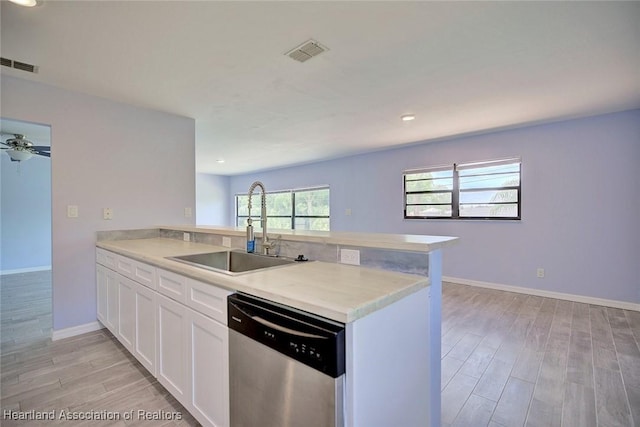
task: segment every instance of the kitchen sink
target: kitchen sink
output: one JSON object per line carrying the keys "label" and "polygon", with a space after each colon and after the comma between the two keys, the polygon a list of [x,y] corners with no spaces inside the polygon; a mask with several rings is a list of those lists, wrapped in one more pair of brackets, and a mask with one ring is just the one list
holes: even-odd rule
{"label": "kitchen sink", "polygon": [[294,264],[295,261],[285,258],[268,256],[237,251],[224,251],[218,252],[205,253],[171,257],[166,257],[168,259],[180,262],[197,267],[206,269],[231,275],[236,275],[249,272]]}

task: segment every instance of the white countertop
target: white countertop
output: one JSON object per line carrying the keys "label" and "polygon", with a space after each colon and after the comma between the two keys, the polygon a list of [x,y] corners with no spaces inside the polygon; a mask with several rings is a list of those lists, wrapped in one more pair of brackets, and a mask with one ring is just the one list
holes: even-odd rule
{"label": "white countertop", "polygon": [[[229,250],[229,248],[172,239],[152,238],[148,239],[100,241],[96,246],[128,257],[208,283],[234,291],[240,291],[281,303],[344,323],[352,322],[394,302],[422,288],[429,286],[429,279],[425,277],[369,268],[316,261],[307,262],[233,276],[193,267],[164,257]],[[170,229],[196,232],[202,229],[195,227],[165,227]],[[356,242],[348,244],[363,246],[361,238]],[[375,243],[376,239],[371,239],[370,243]],[[387,248],[389,246],[370,246]],[[416,242],[404,242],[411,245]],[[240,229],[224,229],[226,231]],[[304,241],[309,241],[308,235]]]}
{"label": "white countertop", "polygon": [[[460,238],[449,236],[414,235],[402,234],[367,233],[324,231],[268,229],[269,238],[273,235],[279,235],[283,240],[322,243],[398,250],[424,252],[428,252],[445,247],[455,242]],[[208,233],[241,236],[246,236],[246,229],[242,227],[204,226],[190,226],[159,226],[159,228],[173,230],[196,233]],[[256,237],[261,237],[261,232],[256,232]]]}

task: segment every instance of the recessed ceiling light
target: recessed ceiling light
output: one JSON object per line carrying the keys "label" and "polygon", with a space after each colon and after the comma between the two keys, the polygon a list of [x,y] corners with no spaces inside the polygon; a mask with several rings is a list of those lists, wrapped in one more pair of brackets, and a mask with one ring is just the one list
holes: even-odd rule
{"label": "recessed ceiling light", "polygon": [[216,162],[219,163],[223,163],[226,161],[223,159],[217,159]]}
{"label": "recessed ceiling light", "polygon": [[37,1],[35,0],[9,0],[12,2],[19,5],[28,7],[32,7],[37,5]]}
{"label": "recessed ceiling light", "polygon": [[415,115],[411,114],[405,114],[407,115],[402,115],[401,118],[404,121],[410,121],[415,119]]}

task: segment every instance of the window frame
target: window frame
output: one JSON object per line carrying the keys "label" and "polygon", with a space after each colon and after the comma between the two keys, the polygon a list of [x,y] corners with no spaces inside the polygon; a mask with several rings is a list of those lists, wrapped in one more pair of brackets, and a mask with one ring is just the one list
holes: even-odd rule
{"label": "window frame", "polygon": [[[514,220],[519,221],[522,217],[522,161],[521,157],[462,163],[458,163],[415,169],[403,170],[403,193],[404,219],[409,220],[493,220]],[[514,216],[460,216],[461,206],[469,203],[460,203],[460,193],[486,191],[515,191],[518,198],[516,202],[494,202],[481,204],[496,206],[516,204],[518,213]],[[516,164],[518,164],[518,184],[462,189],[460,187],[460,171],[477,168]],[[407,215],[408,206],[427,205],[418,203],[408,204],[408,196],[415,194],[444,194],[451,193],[451,203],[433,203],[428,205],[451,205],[451,215],[446,216],[438,215]],[[413,180],[407,180],[407,176],[422,173],[430,173],[440,171],[451,171],[452,175],[451,190],[438,189],[434,190],[407,191],[407,182]],[[473,176],[481,176],[507,174],[513,174],[517,172],[500,172],[496,173],[482,173],[471,175],[463,175],[462,178]]]}
{"label": "window frame", "polygon": [[[311,187],[307,187],[295,189],[271,191],[267,191],[265,195],[274,194],[278,194],[289,193],[291,197],[291,215],[268,215],[267,220],[274,218],[285,218],[290,219],[290,229],[295,230],[296,219],[301,218],[317,218],[329,220],[329,229],[330,227],[330,213],[327,215],[300,215],[296,214],[296,193],[301,193],[310,191],[325,190],[329,190],[329,211],[330,209],[330,186],[326,185],[325,186]],[[239,197],[242,196],[246,197],[249,193],[237,193],[234,195],[235,205],[235,218],[236,226],[239,227],[246,226],[246,220],[250,217],[247,215],[239,215]],[[253,211],[251,217],[254,222],[260,224],[259,228],[262,228],[261,221],[260,222],[261,216],[253,214]],[[256,207],[255,197],[261,197],[261,193],[254,193],[253,198],[252,205]]]}

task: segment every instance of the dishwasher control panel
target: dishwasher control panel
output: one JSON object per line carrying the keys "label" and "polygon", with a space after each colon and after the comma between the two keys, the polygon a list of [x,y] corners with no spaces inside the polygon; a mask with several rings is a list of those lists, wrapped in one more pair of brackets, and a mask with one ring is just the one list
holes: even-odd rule
{"label": "dishwasher control panel", "polygon": [[345,373],[345,333],[344,324],[327,319],[289,307],[245,294],[233,294],[228,297],[228,327],[281,353],[335,378]]}

